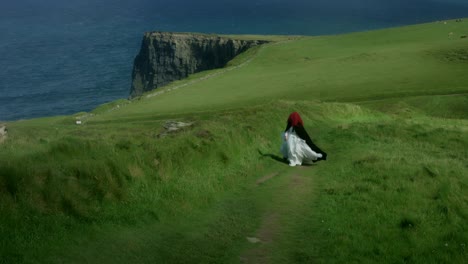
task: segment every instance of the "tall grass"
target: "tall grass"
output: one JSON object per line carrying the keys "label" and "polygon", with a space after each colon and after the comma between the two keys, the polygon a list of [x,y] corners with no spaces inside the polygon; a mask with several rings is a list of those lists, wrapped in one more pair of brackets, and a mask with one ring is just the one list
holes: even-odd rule
{"label": "tall grass", "polygon": [[[38,133],[39,137],[28,137],[24,131],[30,131],[30,127],[12,123],[10,130],[12,135],[2,147],[0,166],[2,255],[7,259],[16,261],[15,256],[25,256],[25,262],[30,261],[32,245],[43,239],[54,246],[53,238],[59,241],[69,233],[73,234],[88,224],[133,225],[156,221],[172,221],[175,217],[210,206],[225,193],[236,191],[266,169],[258,161],[258,149],[273,146],[269,138],[277,136],[284,122],[277,112],[256,117],[257,107],[243,111],[207,116],[191,117],[189,121],[195,122],[195,126],[166,137],[157,136],[164,130],[161,121],[149,122],[135,122],[127,129],[120,128],[120,123],[100,125],[87,124],[83,127],[72,125],[60,127],[60,137]],[[277,131],[271,129],[271,121],[278,124]],[[31,231],[36,238],[30,239]],[[41,254],[38,249],[34,254]]]}
{"label": "tall grass", "polygon": [[[176,83],[197,82],[155,97],[109,103],[90,113],[13,122],[8,124],[9,137],[0,147],[0,262],[9,263],[136,263],[238,263],[240,254],[249,247],[244,238],[249,234],[254,234],[267,210],[290,212],[280,218],[281,235],[263,250],[269,251],[272,263],[345,263],[349,262],[388,263],[464,263],[467,258],[468,222],[467,171],[468,149],[466,100],[467,82],[464,39],[446,39],[446,31],[461,32],[466,22],[431,24],[338,36],[296,38],[252,50],[229,65],[238,66],[252,58],[249,64],[203,80],[207,73],[201,73]],[[298,172],[284,164],[278,156],[280,134],[291,111],[300,111],[313,140],[329,154],[329,160],[303,171],[305,193],[301,196],[286,188],[288,179]],[[163,124],[168,120],[194,122],[193,126],[163,137]],[[273,173],[278,175],[259,188],[255,183],[258,178]],[[75,125],[76,118],[82,118],[83,125]]]}
{"label": "tall grass", "polygon": [[[349,116],[353,121],[336,123],[334,128],[326,131],[326,142],[333,142],[330,159],[325,166],[317,167],[316,172],[320,184],[318,197],[304,209],[306,217],[297,215],[290,218],[290,233],[278,246],[277,250],[288,248],[287,252],[277,257],[277,262],[302,263],[464,263],[468,257],[466,246],[468,239],[466,225],[468,218],[468,197],[466,192],[468,185],[467,149],[468,141],[466,120],[448,120],[425,115],[420,112],[410,115],[406,112],[383,117],[378,113],[354,110],[354,115]],[[451,108],[451,98],[441,97],[438,102],[446,101],[445,108]],[[301,244],[290,243],[299,239]],[[447,110],[440,106],[442,112]]]}
{"label": "tall grass", "polygon": [[[413,261],[421,263],[435,259],[439,262],[460,261],[467,257],[463,247],[467,237],[465,226],[467,216],[466,177],[466,124],[460,120],[448,120],[427,116],[419,112],[417,116],[389,115],[354,105],[333,103],[282,102],[216,115],[192,116],[195,126],[168,137],[158,138],[163,122],[134,122],[131,132],[117,129],[97,141],[89,139],[112,126],[89,125],[88,134],[80,137],[72,128],[61,138],[38,139],[42,144],[35,154],[16,152],[24,138],[18,141],[13,136],[6,146],[8,159],[2,158],[2,245],[4,259],[16,261],[55,261],[50,257],[70,261],[108,261],[117,253],[123,260],[148,262],[156,260],[178,263],[190,260],[227,262],[234,261],[244,246],[244,235],[254,230],[272,193],[253,192],[252,185],[257,178],[272,170],[283,171],[288,166],[260,154],[278,155],[279,138],[287,113],[300,108],[310,133],[322,147],[331,154],[329,160],[313,168],[318,194],[304,204],[302,216],[295,214],[286,217],[285,228],[289,230],[278,245],[277,263],[312,260],[322,262],[396,262]],[[110,234],[109,229],[128,229],[128,236],[111,238],[117,243],[125,243],[135,235],[138,257],[108,247],[110,242],[99,238],[94,246],[78,256],[77,252],[95,232],[102,235]],[[165,248],[163,239],[168,239],[181,246]],[[65,248],[76,253],[63,255]],[[146,252],[150,245],[156,251]],[[425,127],[428,120],[436,120]],[[72,238],[72,245],[64,241]],[[138,137],[129,137],[139,131]]]}

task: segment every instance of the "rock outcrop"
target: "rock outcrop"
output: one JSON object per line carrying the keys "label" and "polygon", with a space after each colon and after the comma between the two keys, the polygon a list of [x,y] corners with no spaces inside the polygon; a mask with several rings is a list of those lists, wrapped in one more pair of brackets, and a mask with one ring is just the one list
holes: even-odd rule
{"label": "rock outcrop", "polygon": [[6,125],[4,125],[0,124],[0,143],[3,143],[4,140],[6,140],[8,131],[6,127]]}
{"label": "rock outcrop", "polygon": [[164,128],[165,130],[159,134],[158,133],[158,137],[163,137],[168,135],[182,130],[185,128],[190,127],[194,125],[194,122],[190,122],[172,121],[167,121],[164,126]]}
{"label": "rock outcrop", "polygon": [[185,78],[190,74],[206,70],[224,67],[233,58],[253,46],[262,44],[268,42],[261,40],[239,40],[212,35],[184,33],[147,32],[144,36],[139,54],[135,58],[132,76],[132,84],[130,97],[136,97],[143,93],[165,85],[173,81]]}

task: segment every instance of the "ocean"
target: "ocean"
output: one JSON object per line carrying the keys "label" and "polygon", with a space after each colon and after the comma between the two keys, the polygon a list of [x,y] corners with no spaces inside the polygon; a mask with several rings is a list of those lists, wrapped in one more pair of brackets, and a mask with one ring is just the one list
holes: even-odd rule
{"label": "ocean", "polygon": [[262,34],[315,35],[334,34],[383,28],[463,17],[468,17],[468,0],[277,0],[201,0],[197,1],[181,0],[42,0],[17,0],[0,2],[0,120],[6,121],[75,113],[83,111],[89,111],[101,104],[121,98],[128,98],[130,89],[133,60],[139,50],[143,33],[147,31],[167,31],[233,34]]}

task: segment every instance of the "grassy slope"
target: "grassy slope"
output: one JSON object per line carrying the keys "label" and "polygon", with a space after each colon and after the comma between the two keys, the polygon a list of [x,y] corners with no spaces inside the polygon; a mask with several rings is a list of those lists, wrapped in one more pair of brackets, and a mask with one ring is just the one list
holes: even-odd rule
{"label": "grassy slope", "polygon": [[[276,98],[334,100],[343,101],[375,99],[413,95],[438,94],[465,92],[468,79],[466,73],[466,40],[459,37],[466,30],[467,22],[445,24],[441,23],[420,25],[394,29],[336,36],[306,37],[293,41],[286,41],[269,45],[259,51],[258,57],[249,64],[226,74],[151,98],[125,110],[125,116],[140,115],[145,113],[152,114],[184,113],[195,111],[217,110],[248,105]],[[107,116],[112,119],[120,115],[117,111]],[[447,37],[448,32],[454,32],[452,40]]]}
{"label": "grassy slope", "polygon": [[[73,126],[74,117],[56,117],[9,123],[10,138],[0,150],[0,253],[6,262],[130,262],[239,262],[239,255],[249,247],[243,240],[261,224],[262,215],[282,205],[268,202],[288,199],[290,194],[279,191],[294,171],[273,159],[263,157],[259,152],[276,154],[279,143],[278,135],[289,112],[297,110],[304,116],[307,128],[319,145],[329,152],[331,159],[304,172],[315,180],[308,185],[316,191],[303,196],[305,202],[291,205],[291,213],[281,217],[282,234],[267,248],[273,263],[333,262],[431,262],[462,263],[466,258],[468,208],[467,147],[468,56],[467,40],[459,38],[468,23],[429,24],[339,36],[307,37],[275,43],[249,52],[231,64],[238,65],[252,57],[248,64],[224,73],[154,97],[128,102],[117,102],[123,107],[110,111],[113,103],[96,110],[96,115],[86,117],[84,126]],[[163,123],[168,117],[196,121],[196,126],[173,137],[157,138]],[[253,187],[256,179],[272,171],[279,172],[279,176],[269,181],[266,188]],[[194,75],[173,85],[181,85],[219,70]],[[359,104],[323,103],[319,101],[354,101]],[[451,40],[447,36],[448,32],[455,32]]]}

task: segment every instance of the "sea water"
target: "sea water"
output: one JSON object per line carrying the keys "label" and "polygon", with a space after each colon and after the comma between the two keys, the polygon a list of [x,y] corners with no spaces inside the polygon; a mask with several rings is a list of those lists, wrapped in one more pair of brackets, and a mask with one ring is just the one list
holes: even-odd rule
{"label": "sea water", "polygon": [[382,28],[468,16],[468,0],[258,0],[86,0],[22,0],[8,1],[0,0],[0,120],[14,120],[89,111],[101,104],[121,98],[127,98],[130,90],[133,60],[139,50],[143,33],[148,30],[233,34],[269,34],[314,35],[333,34]]}

